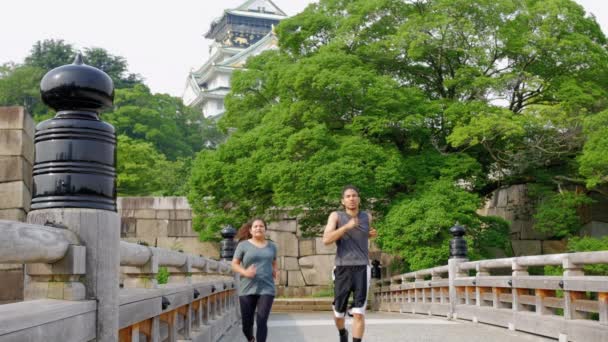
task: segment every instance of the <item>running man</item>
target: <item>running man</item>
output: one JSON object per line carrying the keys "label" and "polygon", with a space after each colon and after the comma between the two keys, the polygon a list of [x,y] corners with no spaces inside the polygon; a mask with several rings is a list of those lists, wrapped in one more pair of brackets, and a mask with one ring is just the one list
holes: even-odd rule
{"label": "running man", "polygon": [[344,207],[345,211],[331,212],[323,236],[325,246],[335,242],[337,246],[337,252],[335,260],[334,279],[334,290],[335,294],[333,306],[335,324],[339,332],[340,342],[348,342],[348,333],[345,327],[345,316],[351,290],[354,298],[352,310],[353,318],[353,326],[352,330],[353,342],[361,342],[365,328],[365,322],[364,317],[367,304],[367,297],[370,280],[370,269],[368,257],[368,242],[370,237],[374,237],[378,234],[375,229],[371,228],[372,214],[359,210],[360,203],[359,190],[350,184],[343,188],[341,202]]}

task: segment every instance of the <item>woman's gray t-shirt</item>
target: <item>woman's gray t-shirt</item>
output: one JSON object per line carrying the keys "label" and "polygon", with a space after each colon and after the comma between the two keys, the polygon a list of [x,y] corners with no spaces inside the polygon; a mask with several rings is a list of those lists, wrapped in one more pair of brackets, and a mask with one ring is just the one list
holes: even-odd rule
{"label": "woman's gray t-shirt", "polygon": [[246,269],[254,263],[256,267],[256,274],[253,279],[240,276],[239,296],[250,295],[275,295],[275,285],[272,273],[273,269],[272,264],[277,257],[277,245],[270,241],[263,247],[258,247],[246,240],[239,243],[235,251],[234,258],[241,260],[241,266]]}

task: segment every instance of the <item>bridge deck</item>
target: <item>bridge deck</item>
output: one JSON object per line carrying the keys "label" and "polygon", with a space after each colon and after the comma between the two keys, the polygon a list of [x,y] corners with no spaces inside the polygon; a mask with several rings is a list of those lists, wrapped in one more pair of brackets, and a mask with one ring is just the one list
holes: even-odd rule
{"label": "bridge deck", "polygon": [[[518,341],[533,342],[545,342],[554,340],[482,324],[477,324],[464,321],[450,321],[440,317],[430,317],[421,315],[382,313],[369,313],[367,319],[366,332],[363,340],[367,342],[432,342],[436,341],[445,342],[489,342],[514,342]],[[337,332],[334,327],[330,312],[322,312],[320,313],[272,313],[269,322],[269,337],[267,342],[338,342]],[[221,342],[246,342],[238,327],[231,331],[230,335],[225,337]],[[347,318],[347,330],[351,331],[350,320]]]}

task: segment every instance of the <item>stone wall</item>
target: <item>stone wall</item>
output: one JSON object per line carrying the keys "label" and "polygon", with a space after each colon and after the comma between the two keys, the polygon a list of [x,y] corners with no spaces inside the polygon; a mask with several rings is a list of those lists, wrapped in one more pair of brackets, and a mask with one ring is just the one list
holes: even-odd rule
{"label": "stone wall", "polygon": [[[496,190],[483,208],[478,211],[481,215],[490,215],[502,217],[511,223],[511,240],[514,256],[547,254],[564,253],[567,248],[567,240],[553,240],[550,235],[539,232],[533,228],[534,224],[535,202],[528,196],[526,184],[520,184]],[[581,216],[585,225],[581,234],[599,237],[608,235],[608,198],[592,192],[591,196],[595,201],[595,203],[581,210]],[[506,256],[497,251],[497,258]]]}
{"label": "stone wall", "polygon": [[[118,209],[121,216],[121,239],[131,242],[144,242],[149,245],[183,251],[189,253],[219,259],[219,243],[199,242],[198,234],[192,229],[192,211],[185,197],[118,197]],[[269,223],[267,237],[278,244],[278,256],[279,276],[276,282],[279,296],[302,297],[314,295],[330,290],[332,282],[331,277],[336,249],[335,244],[324,246],[321,237],[309,238],[302,237],[297,218],[284,216],[278,221]],[[373,243],[370,247],[370,258],[380,260],[383,266],[389,265],[393,257],[381,252]],[[390,276],[387,272],[389,268],[384,267],[385,275]]]}
{"label": "stone wall", "polygon": [[[33,120],[23,107],[0,107],[0,220],[25,221],[31,200],[32,178],[32,167],[34,160],[34,150],[33,145],[35,126]],[[0,294],[0,303],[19,301],[23,299],[23,265],[15,265],[1,264],[0,269],[0,275],[3,285]]]}
{"label": "stone wall", "polygon": [[201,242],[198,237],[198,233],[192,229],[192,211],[185,197],[118,197],[117,202],[118,213],[121,217],[121,240],[131,242],[144,243],[150,246],[160,247],[184,252],[190,254],[199,255],[216,259],[219,259],[219,243]]}

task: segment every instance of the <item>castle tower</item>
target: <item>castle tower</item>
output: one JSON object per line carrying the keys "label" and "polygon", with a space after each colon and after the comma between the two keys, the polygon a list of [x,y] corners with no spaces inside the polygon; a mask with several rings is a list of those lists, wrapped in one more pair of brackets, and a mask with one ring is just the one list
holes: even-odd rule
{"label": "castle tower", "polygon": [[276,49],[278,42],[272,28],[288,16],[270,0],[248,0],[236,9],[225,10],[221,17],[213,21],[204,37],[214,40],[209,48],[209,59],[198,69],[191,71],[186,82],[186,88],[182,97],[185,105],[200,108],[204,116],[210,118],[216,118],[224,114],[224,99],[230,88],[230,79],[233,71],[243,67],[247,59],[269,49]]}

